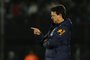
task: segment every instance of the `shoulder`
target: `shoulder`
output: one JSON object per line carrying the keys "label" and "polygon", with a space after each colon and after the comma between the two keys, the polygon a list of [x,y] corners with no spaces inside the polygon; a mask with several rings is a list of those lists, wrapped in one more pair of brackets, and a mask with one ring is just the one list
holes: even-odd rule
{"label": "shoulder", "polygon": [[61,35],[66,32],[67,32],[68,28],[67,26],[63,25],[61,26],[59,26],[57,30],[57,33],[61,33],[59,34]]}
{"label": "shoulder", "polygon": [[71,22],[70,21],[66,21],[64,22],[60,25],[58,27],[56,31],[58,33],[56,34],[63,35],[68,32],[71,31]]}

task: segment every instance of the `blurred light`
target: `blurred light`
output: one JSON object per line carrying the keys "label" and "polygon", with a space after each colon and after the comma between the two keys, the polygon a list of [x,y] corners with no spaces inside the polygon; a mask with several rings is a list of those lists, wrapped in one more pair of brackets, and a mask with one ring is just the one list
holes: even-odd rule
{"label": "blurred light", "polygon": [[39,60],[37,55],[35,54],[30,54],[26,56],[24,60]]}
{"label": "blurred light", "polygon": [[38,10],[38,6],[36,4],[32,4],[29,8],[28,13],[30,15],[36,13]]}
{"label": "blurred light", "polygon": [[6,3],[9,3],[11,1],[9,0],[5,0]]}
{"label": "blurred light", "polygon": [[11,59],[15,57],[15,53],[12,51],[11,50],[8,54],[8,58]]}

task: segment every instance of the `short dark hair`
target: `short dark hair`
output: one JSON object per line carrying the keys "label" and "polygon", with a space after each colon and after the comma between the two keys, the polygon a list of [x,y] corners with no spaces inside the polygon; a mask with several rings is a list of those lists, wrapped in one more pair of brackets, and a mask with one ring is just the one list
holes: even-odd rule
{"label": "short dark hair", "polygon": [[52,6],[51,11],[55,11],[57,15],[58,13],[58,15],[61,14],[62,14],[62,17],[65,18],[66,14],[66,9],[64,5],[58,5],[60,6],[53,7]]}

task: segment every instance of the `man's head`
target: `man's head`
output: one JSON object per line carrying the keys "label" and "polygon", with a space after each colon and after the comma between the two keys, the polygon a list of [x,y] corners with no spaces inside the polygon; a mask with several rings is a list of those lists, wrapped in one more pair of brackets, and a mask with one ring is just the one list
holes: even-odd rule
{"label": "man's head", "polygon": [[51,8],[51,19],[52,19],[54,23],[59,23],[63,21],[61,20],[64,20],[66,14],[66,10],[64,6],[63,5],[59,5],[61,6],[58,6]]}

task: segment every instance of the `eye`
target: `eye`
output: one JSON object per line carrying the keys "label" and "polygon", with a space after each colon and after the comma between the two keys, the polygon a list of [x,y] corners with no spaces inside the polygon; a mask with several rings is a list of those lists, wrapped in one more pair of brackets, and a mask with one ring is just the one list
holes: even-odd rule
{"label": "eye", "polygon": [[52,15],[53,18],[55,15]]}

